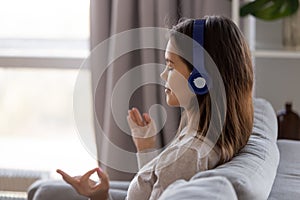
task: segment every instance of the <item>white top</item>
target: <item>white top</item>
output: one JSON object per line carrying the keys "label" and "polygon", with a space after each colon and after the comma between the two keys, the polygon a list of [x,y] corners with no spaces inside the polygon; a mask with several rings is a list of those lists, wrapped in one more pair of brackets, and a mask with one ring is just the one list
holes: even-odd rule
{"label": "white top", "polygon": [[220,150],[208,141],[204,142],[202,138],[196,138],[196,132],[192,133],[186,133],[185,129],[183,129],[182,133],[162,152],[157,156],[158,151],[147,153],[137,153],[139,167],[141,167],[139,171],[131,182],[127,194],[127,199],[130,200],[156,200],[170,184],[179,179],[183,179],[188,180],[198,172],[210,169],[215,167],[219,161],[220,157]]}

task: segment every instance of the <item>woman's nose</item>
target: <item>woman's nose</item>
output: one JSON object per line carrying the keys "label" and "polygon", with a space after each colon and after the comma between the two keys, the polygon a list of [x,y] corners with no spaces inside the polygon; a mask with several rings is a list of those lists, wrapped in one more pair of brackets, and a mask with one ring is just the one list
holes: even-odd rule
{"label": "woman's nose", "polygon": [[161,79],[165,81],[167,80],[167,71],[165,68],[164,70],[160,75]]}

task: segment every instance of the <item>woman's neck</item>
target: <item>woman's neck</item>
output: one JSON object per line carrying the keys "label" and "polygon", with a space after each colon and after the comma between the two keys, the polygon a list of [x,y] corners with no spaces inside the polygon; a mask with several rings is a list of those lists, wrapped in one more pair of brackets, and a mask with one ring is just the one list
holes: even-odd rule
{"label": "woman's neck", "polygon": [[195,112],[191,110],[186,109],[185,112],[186,110],[187,118],[187,131],[188,133],[193,132],[198,130],[199,118],[197,117],[201,116],[199,114],[195,114]]}

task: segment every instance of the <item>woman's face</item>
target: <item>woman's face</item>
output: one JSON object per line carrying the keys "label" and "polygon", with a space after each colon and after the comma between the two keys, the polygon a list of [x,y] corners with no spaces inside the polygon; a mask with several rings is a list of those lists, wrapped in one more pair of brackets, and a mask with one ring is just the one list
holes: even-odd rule
{"label": "woman's face", "polygon": [[179,56],[175,53],[176,51],[175,45],[172,44],[172,40],[169,40],[168,44],[167,45],[165,54],[166,66],[165,70],[160,75],[162,79],[166,82],[165,85],[166,101],[169,106],[174,106],[187,107],[190,102],[191,99],[194,95],[189,88],[188,83],[188,76],[189,78],[191,72],[188,68],[188,67]]}

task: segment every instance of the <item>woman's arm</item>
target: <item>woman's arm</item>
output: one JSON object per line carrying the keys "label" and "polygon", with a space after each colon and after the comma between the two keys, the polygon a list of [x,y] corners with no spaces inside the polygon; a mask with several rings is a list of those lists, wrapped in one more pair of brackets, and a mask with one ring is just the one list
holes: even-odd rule
{"label": "woman's arm", "polygon": [[161,150],[155,149],[146,149],[148,150],[141,151],[136,153],[137,157],[138,167],[140,169],[146,164],[152,160],[160,154]]}
{"label": "woman's arm", "polygon": [[156,145],[156,139],[157,129],[154,120],[150,117],[148,113],[144,113],[142,117],[138,109],[134,108],[128,111],[128,113],[127,120],[130,128],[134,143],[137,149],[137,154],[138,166],[140,170],[144,165],[150,161],[160,153],[160,151],[155,149]]}

